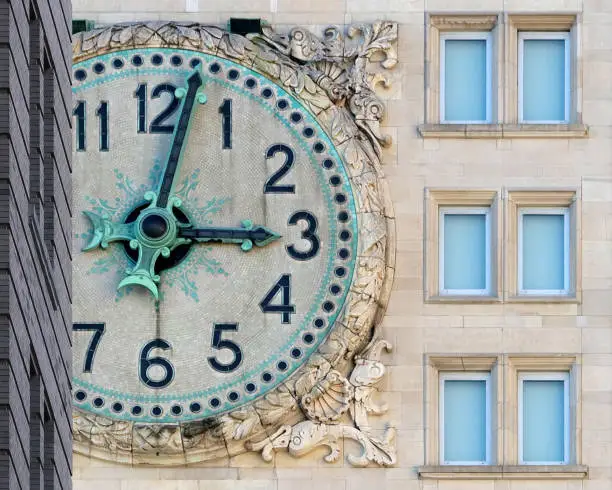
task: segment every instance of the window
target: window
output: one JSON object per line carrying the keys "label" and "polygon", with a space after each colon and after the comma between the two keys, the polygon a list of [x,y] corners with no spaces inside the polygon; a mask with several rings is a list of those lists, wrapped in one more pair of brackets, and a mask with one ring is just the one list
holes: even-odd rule
{"label": "window", "polygon": [[489,464],[491,451],[491,412],[490,373],[445,373],[440,375],[440,422],[440,460],[443,464],[466,465]]}
{"label": "window", "polygon": [[525,208],[519,210],[519,226],[518,230],[519,252],[518,258],[519,294],[562,295],[569,294],[569,208]]}
{"label": "window", "polygon": [[570,40],[568,32],[519,32],[518,73],[519,95],[518,99],[519,109],[519,123],[569,123],[570,103]]}
{"label": "window", "polygon": [[507,230],[505,246],[507,272],[506,277],[506,300],[529,301],[580,301],[579,246],[579,213],[577,209],[579,201],[574,190],[544,191],[511,191],[507,192],[506,220]]}
{"label": "window", "polygon": [[497,203],[497,192],[486,190],[458,190],[426,189],[425,249],[426,269],[425,297],[427,301],[461,301],[468,297],[472,301],[496,301],[501,295],[498,267],[500,260],[498,244],[501,240],[498,223],[499,207]]}
{"label": "window", "polygon": [[483,124],[493,122],[498,116],[499,65],[502,58],[501,43],[499,43],[498,15],[433,15],[427,14],[426,77],[426,123],[436,125],[443,123],[453,124],[456,130],[467,123]]}
{"label": "window", "polygon": [[520,373],[519,378],[518,407],[518,418],[519,464],[541,464],[539,465],[569,464],[569,437],[570,433],[569,410],[569,373]]}
{"label": "window", "polygon": [[485,123],[491,121],[491,80],[492,76],[491,47],[491,32],[456,32],[440,35],[440,118],[442,123]]}
{"label": "window", "polygon": [[441,207],[439,221],[439,271],[440,295],[485,295],[490,294],[491,285],[490,208],[456,208]]}

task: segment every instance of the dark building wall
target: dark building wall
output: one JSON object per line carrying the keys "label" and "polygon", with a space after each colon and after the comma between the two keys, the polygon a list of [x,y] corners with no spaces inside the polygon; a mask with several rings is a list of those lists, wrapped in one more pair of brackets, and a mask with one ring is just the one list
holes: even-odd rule
{"label": "dark building wall", "polygon": [[45,490],[71,488],[71,246],[71,101],[70,78],[71,54],[71,0],[0,0],[0,489]]}

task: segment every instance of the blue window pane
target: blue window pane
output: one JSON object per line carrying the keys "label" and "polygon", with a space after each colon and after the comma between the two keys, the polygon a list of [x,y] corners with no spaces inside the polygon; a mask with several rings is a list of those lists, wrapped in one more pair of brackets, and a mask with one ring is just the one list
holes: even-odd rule
{"label": "blue window pane", "polygon": [[486,449],[487,425],[486,416],[486,382],[482,380],[445,380],[444,385],[444,462],[486,462],[487,458]]}
{"label": "blue window pane", "polygon": [[558,40],[531,39],[523,41],[523,121],[562,121],[566,120],[565,111],[565,99],[566,95],[565,76],[565,40]]}
{"label": "blue window pane", "polygon": [[530,381],[524,380],[523,385],[523,462],[564,462],[564,436],[565,432],[564,411],[564,382],[555,380],[549,381],[540,380]]}
{"label": "blue window pane", "polygon": [[523,278],[522,290],[565,290],[565,251],[564,216],[547,214],[526,214],[522,216],[523,224],[522,240],[523,252],[522,274]]}
{"label": "blue window pane", "polygon": [[486,231],[486,216],[482,214],[444,214],[444,237],[443,250],[444,256],[443,285],[442,289],[451,290],[485,290],[487,286],[486,281],[487,272],[486,259],[487,242]]}
{"label": "blue window pane", "polygon": [[445,40],[444,103],[445,110],[444,117],[445,121],[487,121],[487,115],[486,108],[487,104],[486,75],[487,68],[486,51],[486,40]]}

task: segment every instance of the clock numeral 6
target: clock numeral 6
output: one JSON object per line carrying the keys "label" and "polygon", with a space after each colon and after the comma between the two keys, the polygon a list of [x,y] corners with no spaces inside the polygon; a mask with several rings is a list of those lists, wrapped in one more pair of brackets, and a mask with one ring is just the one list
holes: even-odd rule
{"label": "clock numeral 6", "polygon": [[[281,315],[281,324],[291,324],[291,314],[295,314],[295,306],[291,304],[291,274],[283,274],[277,282],[268,292],[264,298],[260,303],[261,310],[265,313],[276,313]],[[279,293],[281,302],[280,304],[271,304],[272,301]]]}
{"label": "clock numeral 6", "polygon": [[[146,385],[151,388],[157,389],[165,387],[171,383],[174,377],[174,367],[167,359],[160,357],[149,357],[151,350],[156,349],[166,350],[171,349],[171,345],[165,340],[160,338],[156,338],[146,344],[141,351],[139,362],[139,376],[141,381]],[[164,374],[163,379],[152,379],[147,372],[152,368],[157,366],[163,370]]]}
{"label": "clock numeral 6", "polygon": [[234,323],[220,323],[214,325],[212,341],[212,346],[214,349],[221,350],[225,349],[231,351],[233,355],[232,361],[227,363],[221,362],[215,357],[211,356],[207,358],[209,365],[218,372],[227,373],[234,371],[241,364],[243,356],[241,349],[236,343],[230,340],[222,338],[224,332],[236,332],[238,329],[238,324]]}
{"label": "clock numeral 6", "polygon": [[73,331],[93,331],[94,333],[88,346],[83,369],[83,373],[90,373],[92,372],[94,357],[97,349],[105,330],[105,323],[73,323]]}
{"label": "clock numeral 6", "polygon": [[310,248],[305,251],[301,251],[296,248],[294,244],[286,246],[287,251],[290,256],[296,260],[302,261],[309,260],[316,256],[320,248],[320,239],[316,233],[317,227],[317,221],[314,215],[307,211],[298,211],[289,218],[288,223],[290,225],[295,225],[299,222],[302,221],[306,222],[307,226],[301,233],[301,238],[308,241],[310,244]]}

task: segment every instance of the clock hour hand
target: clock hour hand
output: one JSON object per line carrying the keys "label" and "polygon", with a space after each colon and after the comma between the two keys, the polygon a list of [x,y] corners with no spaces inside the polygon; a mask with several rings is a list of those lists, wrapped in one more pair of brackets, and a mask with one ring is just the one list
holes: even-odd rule
{"label": "clock hour hand", "polygon": [[158,193],[156,203],[156,207],[161,208],[166,208],[172,192],[181,162],[184,150],[184,144],[189,132],[191,123],[191,117],[193,113],[193,108],[196,102],[203,104],[207,101],[204,93],[198,91],[203,82],[201,72],[201,64],[197,64],[193,71],[187,79],[187,88],[181,87],[176,90],[175,95],[182,100],[180,110],[180,114],[175,125],[172,145],[167,158],[163,176],[158,189]]}
{"label": "clock hour hand", "polygon": [[233,228],[229,227],[182,228],[179,231],[179,236],[183,238],[190,239],[199,242],[209,242],[232,243],[240,244],[242,250],[246,252],[252,249],[253,245],[263,247],[280,238],[280,235],[261,225],[255,225],[249,220],[245,220],[241,222],[242,227]]}

